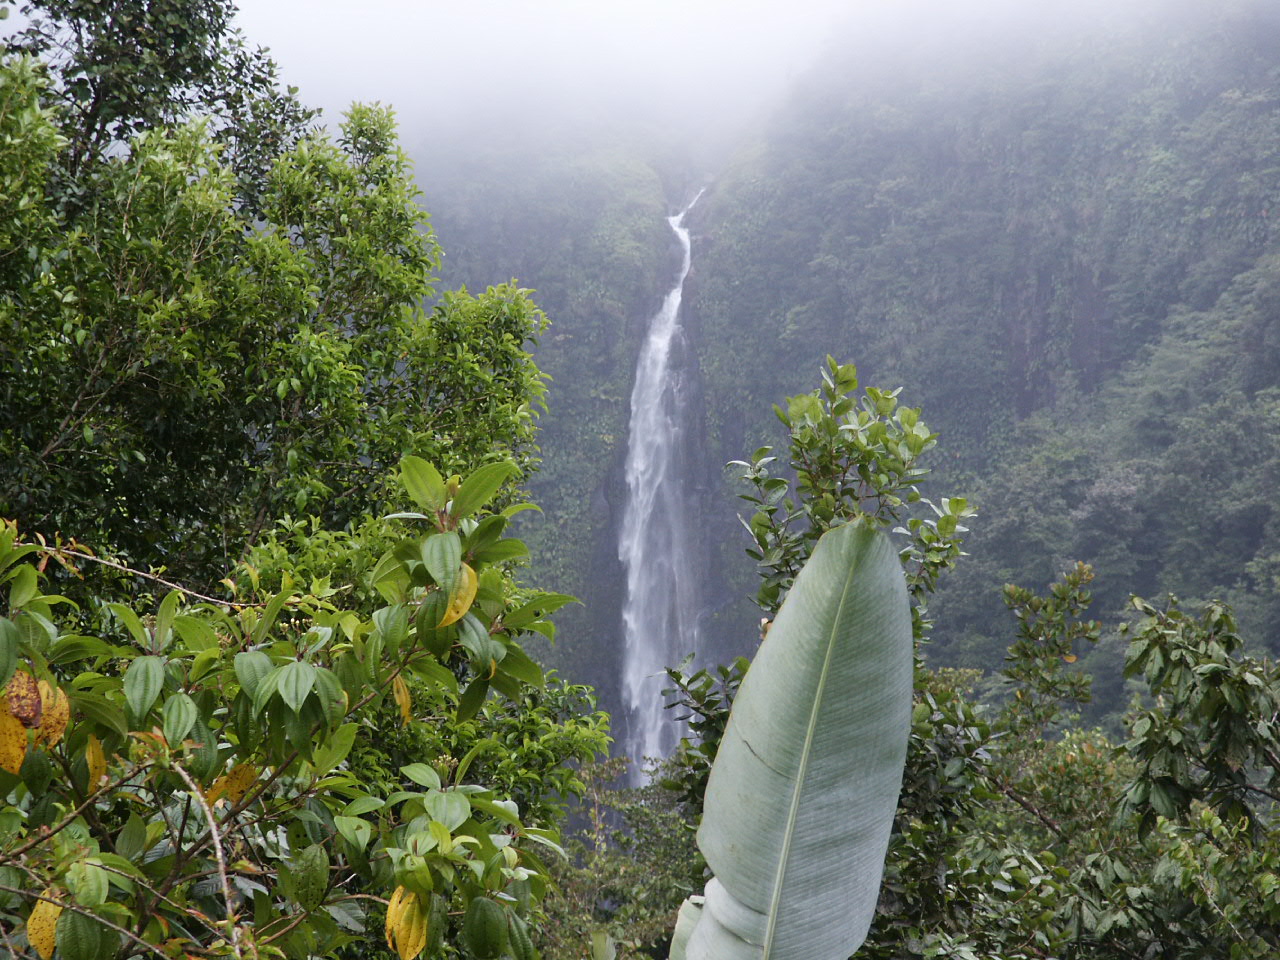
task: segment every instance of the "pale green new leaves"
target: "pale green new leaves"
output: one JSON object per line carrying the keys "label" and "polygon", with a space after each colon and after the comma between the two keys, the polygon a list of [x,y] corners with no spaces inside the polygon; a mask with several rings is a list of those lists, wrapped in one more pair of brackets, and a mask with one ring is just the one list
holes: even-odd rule
{"label": "pale green new leaves", "polygon": [[850,523],[825,534],[799,576],[760,649],[738,695],[710,778],[698,841],[715,876],[706,889],[706,901],[687,945],[686,960],[844,960],[863,942],[874,911],[906,754],[912,691],[912,630],[905,580],[897,555],[885,536],[861,523]]}

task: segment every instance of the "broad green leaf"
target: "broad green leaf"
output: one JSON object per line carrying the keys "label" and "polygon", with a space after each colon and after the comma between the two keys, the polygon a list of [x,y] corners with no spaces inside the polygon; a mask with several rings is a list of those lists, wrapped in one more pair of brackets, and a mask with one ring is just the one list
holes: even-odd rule
{"label": "broad green leaf", "polygon": [[407,610],[405,604],[396,604],[391,606],[381,608],[374,612],[373,619],[378,632],[384,643],[384,648],[390,656],[394,656],[407,636],[409,623]]}
{"label": "broad green leaf", "polygon": [[460,696],[457,713],[457,719],[461,722],[473,718],[479,711],[487,697],[489,686],[488,681],[483,678],[477,678],[470,683]]}
{"label": "broad green leaf", "polygon": [[736,698],[708,784],[698,842],[714,875],[706,890],[706,903],[686,949],[687,960],[845,960],[862,944],[874,912],[906,754],[912,699],[912,628],[903,570],[888,539],[868,526],[853,522],[826,532],[801,572],[760,648]]}
{"label": "broad green leaf", "polygon": [[143,656],[135,659],[126,671],[123,680],[124,693],[134,720],[140,725],[155,702],[163,685],[164,673],[164,661],[159,656]]}
{"label": "broad green leaf", "polygon": [[384,805],[383,801],[373,796],[362,796],[350,802],[343,810],[343,815],[349,817],[358,817],[362,815],[382,808]]}
{"label": "broad green leaf", "polygon": [[527,684],[540,688],[544,685],[544,676],[541,667],[526,654],[515,644],[506,647],[506,653],[501,662],[501,670],[506,673]]}
{"label": "broad green leaf", "polygon": [[487,504],[496,494],[506,480],[520,471],[514,464],[507,462],[487,464],[480,467],[462,483],[450,506],[450,514],[456,519],[461,519],[469,516]]}
{"label": "broad green leaf", "polygon": [[353,746],[359,725],[353,722],[341,725],[326,739],[320,743],[314,753],[313,764],[320,774],[328,773],[346,758]]}
{"label": "broad green leaf", "polygon": [[470,766],[478,756],[491,750],[501,749],[501,745],[495,740],[491,738],[483,738],[470,748],[458,763],[453,775],[455,783],[464,783]]}
{"label": "broad green leaf", "polygon": [[336,675],[328,669],[318,666],[315,670],[315,679],[314,688],[328,727],[333,729],[345,717],[345,711],[342,686]]}
{"label": "broad green leaf", "polygon": [[23,607],[39,595],[37,575],[34,568],[27,565],[18,568],[12,575],[12,584],[10,590],[9,603],[11,611],[15,611]]}
{"label": "broad green leaf", "polygon": [[436,511],[443,509],[446,503],[446,490],[444,480],[434,466],[421,458],[414,456],[406,456],[400,461],[401,477],[407,491],[412,499],[425,510]]}
{"label": "broad green leaf", "polygon": [[444,824],[450,832],[454,831],[470,818],[471,804],[465,795],[452,790],[444,791],[433,789],[428,791],[425,802],[426,810],[434,820]]}
{"label": "broad green leaf", "polygon": [[256,700],[257,690],[261,682],[273,670],[273,664],[269,656],[261,651],[249,651],[236,654],[234,661],[234,670],[242,688],[247,696]]}
{"label": "broad green leaf", "polygon": [[139,858],[145,850],[146,832],[146,825],[137,813],[131,813],[116,838],[115,849],[122,858],[130,861]]}
{"label": "broad green leaf", "polygon": [[197,652],[218,647],[219,642],[217,633],[207,621],[191,615],[180,615],[173,618],[173,627],[188,649]]}
{"label": "broad green leaf", "polygon": [[182,691],[166,699],[162,712],[163,720],[163,732],[166,740],[172,748],[181,743],[196,721],[198,714],[198,708],[190,696]]}
{"label": "broad green leaf", "polygon": [[316,678],[316,671],[314,666],[307,662],[294,660],[287,663],[279,669],[277,689],[285,703],[296,713],[301,710],[303,704],[315,686]]}
{"label": "broad green leaf", "polygon": [[56,942],[58,954],[63,960],[111,960],[120,950],[120,935],[107,927],[91,916],[65,908],[58,916],[56,928]]}
{"label": "broad green leaf", "polygon": [[292,592],[285,590],[273,597],[267,604],[254,628],[251,643],[255,645],[263,642],[279,614],[285,602],[290,596]]}
{"label": "broad green leaf", "polygon": [[174,590],[169,592],[161,603],[157,614],[154,635],[155,648],[157,652],[163,652],[169,645],[175,618],[182,595],[180,591]]}
{"label": "broad green leaf", "polygon": [[369,822],[358,817],[340,815],[333,818],[334,825],[342,837],[355,848],[363,850],[367,846],[372,835],[372,828]]}
{"label": "broad green leaf", "polygon": [[469,801],[472,807],[497,819],[514,826],[520,826],[517,804],[512,801],[494,801],[472,796]]}
{"label": "broad green leaf", "polygon": [[467,614],[459,623],[459,641],[483,676],[489,677],[498,663],[503,661],[508,651],[507,646],[489,633],[482,623],[473,614]]}
{"label": "broad green leaf", "polygon": [[82,636],[67,636],[61,638],[49,649],[48,658],[50,664],[64,664],[99,656],[113,656],[118,657],[127,652],[125,648],[118,647],[94,637]]}
{"label": "broad green leaf", "polygon": [[420,659],[410,664],[410,671],[417,677],[455,694],[458,690],[457,679],[449,669],[437,661],[429,659]]}
{"label": "broad green leaf", "polygon": [[66,881],[78,904],[87,907],[96,907],[106,902],[109,888],[108,875],[99,862],[87,859],[77,861],[67,870]]}
{"label": "broad green leaf", "polygon": [[540,620],[567,604],[580,602],[576,598],[569,595],[552,593],[543,593],[535,596],[520,607],[503,616],[503,624],[509,629],[521,628],[534,621]]}
{"label": "broad green leaf", "polygon": [[452,531],[432,535],[423,542],[421,550],[423,563],[434,581],[446,595],[451,597],[456,590],[461,568],[462,556],[461,544],[457,533]]}
{"label": "broad green leaf", "polygon": [[115,704],[98,694],[83,692],[71,692],[70,697],[73,714],[79,714],[90,720],[123,736],[128,736],[129,727],[123,711]]}
{"label": "broad green leaf", "polygon": [[433,768],[424,763],[415,763],[400,767],[400,772],[407,778],[420,785],[436,789],[440,788],[441,782],[437,773]]}
{"label": "broad green leaf", "polygon": [[150,649],[151,640],[148,634],[136,612],[126,605],[121,603],[109,603],[108,608],[125,627],[138,645],[145,650]]}

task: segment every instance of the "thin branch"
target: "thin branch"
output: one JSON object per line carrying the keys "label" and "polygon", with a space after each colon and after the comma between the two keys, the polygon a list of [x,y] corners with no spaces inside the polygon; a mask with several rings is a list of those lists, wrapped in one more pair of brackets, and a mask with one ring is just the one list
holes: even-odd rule
{"label": "thin branch", "polygon": [[1065,839],[1065,835],[1059,826],[1051,820],[1027,800],[1018,794],[1012,787],[1005,784],[996,784],[1002,793],[1025,810],[1033,815],[1060,840]]}
{"label": "thin branch", "polygon": [[225,929],[236,957],[243,957],[240,941],[240,930],[233,905],[225,856],[216,818],[199,786],[181,764],[174,762],[172,767],[186,783],[198,805],[206,816],[218,866],[218,873],[226,910]]}
{"label": "thin branch", "polygon": [[45,842],[71,824],[103,793],[118,788],[134,776],[152,766],[152,761],[134,768],[126,775],[104,785],[90,795],[77,807],[51,828],[41,831],[35,836],[14,850],[6,854],[0,855],[0,864],[8,863],[20,857],[28,851]]}
{"label": "thin branch", "polygon": [[[136,576],[162,584],[192,597],[222,606],[230,605],[232,601],[210,597],[177,583],[165,579],[156,575],[138,570],[116,562],[87,553],[66,548],[40,547],[39,551],[56,557],[60,555],[71,556],[90,561]],[[241,603],[236,606],[265,606],[265,603]]]}
{"label": "thin branch", "polygon": [[139,946],[166,960],[171,960],[170,956],[155,945],[145,940],[122,927],[98,915],[71,902],[58,900],[18,888],[0,884],[0,891],[14,894],[31,899],[51,903],[61,908],[90,918],[122,935]]}

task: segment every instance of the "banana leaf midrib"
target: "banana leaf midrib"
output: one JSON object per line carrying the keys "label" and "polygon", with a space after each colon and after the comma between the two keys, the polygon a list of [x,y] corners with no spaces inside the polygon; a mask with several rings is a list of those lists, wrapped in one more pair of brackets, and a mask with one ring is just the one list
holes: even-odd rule
{"label": "banana leaf midrib", "polygon": [[770,900],[764,947],[764,960],[770,956],[777,924],[778,909],[785,878],[805,776],[812,753],[813,740],[821,707],[826,691],[826,684],[836,643],[836,636],[848,598],[856,565],[851,565],[846,575],[839,602],[828,633],[823,665],[819,675],[818,692],[809,715],[803,751],[792,790],[788,813],[788,821]]}

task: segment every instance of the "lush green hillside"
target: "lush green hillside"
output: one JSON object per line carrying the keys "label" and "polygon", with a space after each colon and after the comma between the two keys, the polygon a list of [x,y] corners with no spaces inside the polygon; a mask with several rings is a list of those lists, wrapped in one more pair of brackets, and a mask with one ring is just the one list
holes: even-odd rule
{"label": "lush green hillside", "polygon": [[936,654],[987,667],[999,662],[1008,628],[997,588],[1008,579],[1040,586],[1073,558],[1097,565],[1100,609],[1116,609],[1131,590],[1237,599],[1249,633],[1280,643],[1275,597],[1280,521],[1274,508],[1280,445],[1276,387],[1280,384],[1276,204],[1280,191],[1280,19],[1267,5],[1242,3],[1023,46],[992,39],[963,52],[925,43],[872,71],[853,50],[841,66],[817,71],[761,139],[722,175],[694,223],[704,242],[689,303],[698,323],[714,448],[726,460],[770,438],[769,404],[809,382],[824,353],[856,361],[870,382],[899,386],[944,435],[942,477],[975,495],[980,511],[967,565],[940,603]]}

